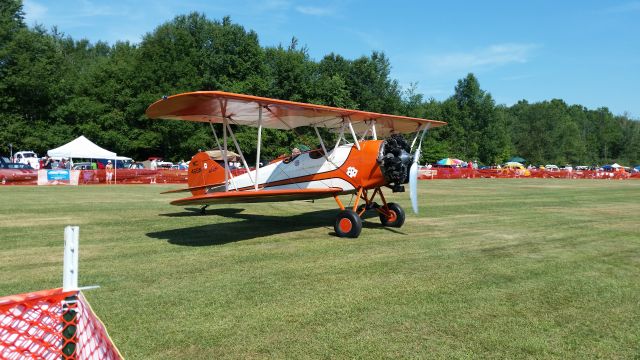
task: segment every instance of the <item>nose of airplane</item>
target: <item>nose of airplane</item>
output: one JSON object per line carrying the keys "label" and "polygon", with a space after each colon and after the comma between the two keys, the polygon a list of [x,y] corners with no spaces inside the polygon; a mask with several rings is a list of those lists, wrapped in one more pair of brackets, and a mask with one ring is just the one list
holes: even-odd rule
{"label": "nose of airplane", "polygon": [[382,173],[394,192],[404,192],[404,186],[409,180],[409,172],[412,162],[412,158],[409,146],[405,139],[400,135],[392,135],[383,142],[380,149],[378,159]]}

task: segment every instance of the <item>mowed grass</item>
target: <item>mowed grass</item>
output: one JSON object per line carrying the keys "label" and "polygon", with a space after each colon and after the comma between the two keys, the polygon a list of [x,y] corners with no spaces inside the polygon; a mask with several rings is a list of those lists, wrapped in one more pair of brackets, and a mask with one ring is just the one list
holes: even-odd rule
{"label": "mowed grass", "polygon": [[102,286],[85,294],[116,344],[127,359],[311,358],[640,358],[640,181],[610,181],[535,179],[421,181],[421,215],[412,215],[407,194],[387,194],[407,209],[406,225],[399,229],[382,228],[376,216],[368,218],[359,239],[343,239],[332,236],[336,206],[333,200],[210,207],[207,217],[167,203],[182,194],[158,195],[160,191],[178,187],[162,186],[0,187],[0,296],[61,286],[64,225],[80,225],[80,284]]}

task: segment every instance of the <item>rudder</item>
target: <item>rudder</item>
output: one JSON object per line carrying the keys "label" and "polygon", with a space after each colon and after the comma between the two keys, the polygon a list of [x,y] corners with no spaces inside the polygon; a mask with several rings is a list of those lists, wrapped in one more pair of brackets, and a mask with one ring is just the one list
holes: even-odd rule
{"label": "rudder", "polygon": [[[200,152],[193,156],[189,165],[188,174],[188,184],[189,188],[213,185],[224,184],[224,168],[215,161],[205,152]],[[205,194],[206,189],[204,188],[190,190],[193,196]]]}

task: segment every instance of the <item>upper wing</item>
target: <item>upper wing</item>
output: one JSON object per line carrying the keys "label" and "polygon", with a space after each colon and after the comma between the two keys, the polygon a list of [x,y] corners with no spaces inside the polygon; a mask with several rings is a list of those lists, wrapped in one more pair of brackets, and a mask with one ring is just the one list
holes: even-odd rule
{"label": "upper wing", "polygon": [[336,195],[344,190],[340,188],[327,188],[325,189],[288,189],[276,190],[240,191],[218,192],[207,194],[194,196],[177,200],[171,202],[172,205],[198,205],[221,204],[246,203],[268,202],[281,201],[303,200],[314,199],[329,197]]}
{"label": "upper wing", "polygon": [[216,91],[200,91],[175,95],[161,99],[148,107],[145,114],[150,118],[156,118],[219,123],[226,117],[233,124],[258,127],[261,107],[262,126],[266,128],[285,129],[291,129],[302,126],[315,126],[333,129],[342,127],[343,119],[348,117],[351,121],[356,132],[364,131],[370,124],[364,123],[374,119],[376,123],[376,131],[381,137],[393,133],[411,133],[417,131],[423,124],[429,124],[433,127],[445,125],[445,122],[439,121],[332,107],[231,93]]}

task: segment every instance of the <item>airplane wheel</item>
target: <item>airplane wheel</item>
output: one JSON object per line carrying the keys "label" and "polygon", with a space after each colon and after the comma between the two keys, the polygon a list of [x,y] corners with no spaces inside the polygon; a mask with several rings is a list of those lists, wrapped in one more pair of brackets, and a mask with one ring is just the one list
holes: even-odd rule
{"label": "airplane wheel", "polygon": [[362,221],[358,214],[352,210],[342,210],[337,216],[334,225],[334,229],[336,234],[340,237],[344,237],[357,238],[362,230]]}
{"label": "airplane wheel", "polygon": [[384,214],[380,213],[380,220],[382,225],[392,227],[400,227],[404,224],[405,218],[405,214],[403,209],[398,204],[394,203],[388,203],[386,207],[382,207],[389,212],[389,217]]}

